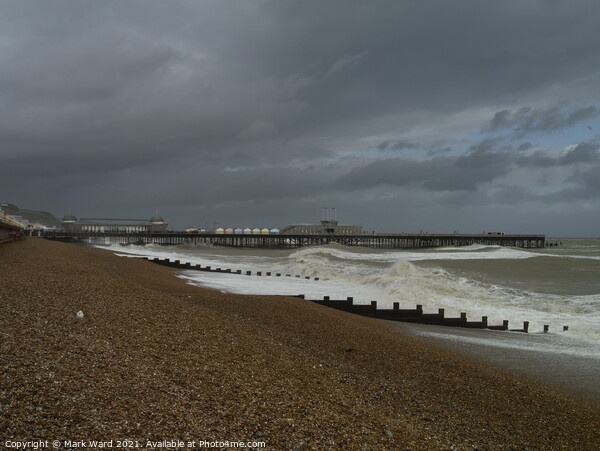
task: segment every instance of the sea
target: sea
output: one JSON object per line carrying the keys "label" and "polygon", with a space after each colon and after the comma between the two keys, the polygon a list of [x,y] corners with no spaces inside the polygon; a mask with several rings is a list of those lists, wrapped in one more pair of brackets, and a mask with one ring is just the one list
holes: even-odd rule
{"label": "sea", "polygon": [[177,246],[146,245],[110,246],[117,255],[132,257],[140,256],[178,259],[183,262],[235,270],[288,274],[292,277],[252,276],[185,270],[178,275],[188,283],[232,293],[274,295],[304,295],[308,299],[343,299],[353,297],[355,303],[364,305],[376,300],[379,308],[392,308],[394,302],[399,302],[401,308],[414,308],[418,304],[422,305],[425,313],[435,313],[442,307],[448,317],[457,317],[464,311],[470,321],[478,321],[486,315],[491,326],[508,320],[510,329],[521,329],[524,321],[529,321],[529,334],[543,334],[544,324],[550,327],[543,339],[516,342],[499,340],[498,346],[531,346],[541,351],[600,359],[600,239],[582,239],[554,238],[546,241],[559,245],[540,249],[528,249],[480,245],[423,249],[391,250],[349,247],[336,244],[295,249],[248,249],[186,244]]}

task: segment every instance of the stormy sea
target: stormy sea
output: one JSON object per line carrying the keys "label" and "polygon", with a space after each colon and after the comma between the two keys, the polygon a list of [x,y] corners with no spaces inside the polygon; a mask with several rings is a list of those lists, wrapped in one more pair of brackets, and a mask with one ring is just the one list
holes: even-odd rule
{"label": "stormy sea", "polygon": [[[465,311],[470,321],[477,321],[486,315],[491,326],[509,320],[509,328],[521,328],[524,321],[529,321],[530,334],[541,334],[545,325],[550,326],[544,340],[519,341],[518,346],[530,346],[542,351],[600,360],[600,239],[556,239],[548,240],[561,245],[542,249],[526,249],[479,245],[418,250],[382,250],[334,245],[287,250],[245,249],[187,245],[175,246],[112,246],[112,250],[123,256],[143,256],[176,259],[190,263],[246,271],[278,272],[302,277],[264,277],[183,270],[180,274],[188,283],[234,293],[276,295],[305,295],[307,299],[322,299],[324,295],[336,300],[352,296],[357,304],[378,301],[378,308],[392,308],[393,302],[400,302],[400,308],[412,308],[421,303],[425,312],[433,313],[444,307],[447,317],[456,317]],[[498,346],[512,346],[509,341],[502,341]]]}

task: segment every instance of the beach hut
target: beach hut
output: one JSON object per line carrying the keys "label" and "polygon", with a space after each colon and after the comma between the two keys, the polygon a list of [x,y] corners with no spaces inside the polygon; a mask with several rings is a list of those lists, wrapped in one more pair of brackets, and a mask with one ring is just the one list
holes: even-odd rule
{"label": "beach hut", "polygon": [[220,227],[216,229],[215,229],[214,233],[217,234],[224,234],[224,229]]}
{"label": "beach hut", "polygon": [[265,228],[261,229],[261,234],[266,235],[270,234],[269,233],[269,229],[268,228]]}
{"label": "beach hut", "polygon": [[240,228],[236,228],[235,230],[234,228],[234,234],[242,234],[243,232],[244,231]]}
{"label": "beach hut", "polygon": [[242,232],[244,234],[251,234],[252,232],[253,231],[249,228],[244,228]]}
{"label": "beach hut", "polygon": [[259,234],[257,235],[261,234],[261,229],[257,228],[253,228],[255,229],[252,229],[252,234]]}
{"label": "beach hut", "polygon": [[233,234],[233,229],[231,228],[226,228],[224,232],[226,234]]}
{"label": "beach hut", "polygon": [[280,233],[280,230],[276,228],[274,228],[270,230],[269,233],[275,235]]}

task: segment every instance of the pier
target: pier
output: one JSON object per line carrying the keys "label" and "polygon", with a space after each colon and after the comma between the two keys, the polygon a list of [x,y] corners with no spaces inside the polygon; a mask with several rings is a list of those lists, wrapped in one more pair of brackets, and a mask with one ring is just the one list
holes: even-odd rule
{"label": "pier", "polygon": [[120,244],[125,245],[143,245],[147,244],[170,245],[190,244],[195,245],[209,245],[246,248],[289,249],[311,246],[321,246],[335,243],[346,246],[387,249],[413,249],[443,247],[457,247],[473,245],[492,245],[523,248],[543,248],[545,244],[545,235],[503,235],[481,234],[378,234],[346,235],[323,234],[319,235],[275,235],[225,234],[172,232],[160,233],[82,232],[45,232],[44,237],[55,240],[100,245]]}

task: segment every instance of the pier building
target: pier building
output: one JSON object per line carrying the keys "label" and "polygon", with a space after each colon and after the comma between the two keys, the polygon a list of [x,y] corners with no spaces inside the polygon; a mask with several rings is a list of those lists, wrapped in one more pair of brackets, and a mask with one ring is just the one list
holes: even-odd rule
{"label": "pier building", "polygon": [[160,216],[156,213],[151,219],[131,219],[109,218],[83,218],[79,219],[70,213],[62,218],[63,231],[70,233],[124,233],[129,234],[152,233],[163,233],[167,231],[168,223]]}
{"label": "pier building", "polygon": [[291,225],[281,229],[280,233],[283,235],[361,235],[364,233],[363,226],[357,225],[352,225],[338,224],[338,220],[322,220],[320,224],[301,224]]}
{"label": "pier building", "polygon": [[324,207],[323,210],[322,219],[319,224],[296,224],[287,226],[280,231],[280,234],[285,235],[361,235],[364,233],[363,226],[357,225],[338,224],[336,209]]}

